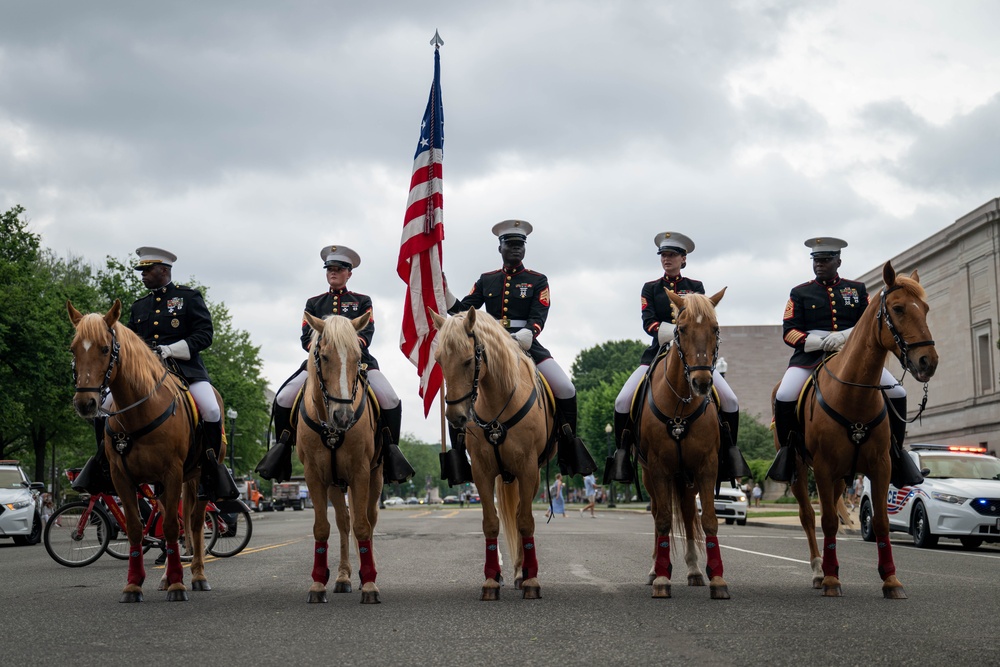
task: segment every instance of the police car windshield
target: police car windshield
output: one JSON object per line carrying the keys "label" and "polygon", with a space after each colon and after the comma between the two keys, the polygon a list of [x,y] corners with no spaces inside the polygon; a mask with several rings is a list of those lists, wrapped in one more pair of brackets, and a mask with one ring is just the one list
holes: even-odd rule
{"label": "police car windshield", "polygon": [[986,456],[922,456],[920,465],[931,472],[926,476],[932,478],[954,478],[991,480],[1000,479],[1000,459]]}
{"label": "police car windshield", "polygon": [[0,488],[23,488],[23,479],[16,469],[0,469]]}

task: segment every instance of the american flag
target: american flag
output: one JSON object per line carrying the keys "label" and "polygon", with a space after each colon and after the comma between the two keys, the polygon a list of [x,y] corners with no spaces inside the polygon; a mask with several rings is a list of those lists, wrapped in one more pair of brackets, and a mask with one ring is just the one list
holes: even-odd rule
{"label": "american flag", "polygon": [[444,237],[442,179],[444,124],[440,85],[440,61],[438,49],[434,50],[434,76],[415,154],[396,272],[407,285],[400,341],[400,349],[417,368],[426,417],[442,383],[441,371],[433,359],[437,336],[426,308],[441,314],[446,310],[442,273],[442,241]]}

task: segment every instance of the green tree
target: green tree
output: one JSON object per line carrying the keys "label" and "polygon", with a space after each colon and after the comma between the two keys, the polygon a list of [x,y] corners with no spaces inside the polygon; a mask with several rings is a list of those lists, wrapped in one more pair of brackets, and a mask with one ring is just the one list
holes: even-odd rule
{"label": "green tree", "polygon": [[639,364],[640,359],[648,344],[637,340],[623,340],[621,341],[609,341],[581,351],[572,364],[570,371],[578,393],[587,391],[596,387],[602,382],[610,382],[616,373],[625,372],[631,374]]}

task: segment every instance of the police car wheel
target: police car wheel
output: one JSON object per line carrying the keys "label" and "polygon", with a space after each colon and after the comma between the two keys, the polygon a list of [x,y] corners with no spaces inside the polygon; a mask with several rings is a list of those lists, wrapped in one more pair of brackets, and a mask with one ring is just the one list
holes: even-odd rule
{"label": "police car wheel", "polygon": [[859,518],[861,526],[861,534],[864,541],[871,542],[875,542],[875,537],[873,525],[873,514],[871,504],[866,498],[862,503],[859,514]]}
{"label": "police car wheel", "polygon": [[919,548],[932,548],[936,546],[938,541],[938,536],[932,534],[930,528],[930,524],[925,507],[922,503],[917,502],[913,510],[912,536],[914,545]]}

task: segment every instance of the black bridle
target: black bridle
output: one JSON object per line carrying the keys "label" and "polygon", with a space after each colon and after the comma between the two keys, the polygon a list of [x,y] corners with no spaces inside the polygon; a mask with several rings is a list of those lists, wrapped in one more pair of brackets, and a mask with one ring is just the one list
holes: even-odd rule
{"label": "black bridle", "polygon": [[97,392],[99,395],[98,405],[102,404],[105,399],[110,392],[110,384],[115,365],[120,361],[120,344],[118,341],[113,327],[108,327],[108,331],[111,337],[111,341],[109,363],[101,384],[99,387],[82,387],[76,386],[78,379],[75,355],[72,362],[72,367],[73,379],[76,393],[93,392]]}
{"label": "black bridle", "polygon": [[[687,363],[681,342],[681,325],[676,325],[673,332],[674,344],[676,348],[683,367],[685,381],[689,389],[689,396],[686,398],[682,398],[673,387],[667,377],[667,384],[675,394],[684,404],[688,404],[693,400],[693,396],[690,391],[691,381],[691,373],[698,371],[708,371],[714,374],[718,358],[718,353],[721,342],[721,335],[717,328],[715,334],[716,341],[712,356],[712,361],[711,365],[698,365],[692,366]],[[675,319],[679,319],[680,315],[684,312],[685,308],[680,308],[677,313]],[[666,378],[667,364],[664,364],[664,374]]]}
{"label": "black bridle", "polygon": [[934,346],[934,340],[927,340],[911,343],[907,343],[898,332],[893,322],[888,309],[886,301],[888,293],[899,289],[903,286],[897,284],[887,289],[882,289],[880,300],[880,307],[878,315],[878,325],[880,334],[883,319],[888,330],[892,336],[899,351],[898,358],[904,370],[904,375],[908,371],[913,373],[912,363],[909,361],[908,354],[911,349],[927,346]]}
{"label": "black bridle", "polygon": [[[323,398],[326,419],[320,419],[318,423],[319,429],[313,429],[319,431],[325,444],[333,443],[334,448],[342,442],[344,434],[354,426],[362,416],[365,408],[366,400],[362,400],[359,407],[355,409],[349,422],[345,427],[339,427],[329,422],[331,413],[330,404],[334,403],[340,405],[353,405],[357,397],[359,387],[364,387],[364,392],[367,392],[368,380],[366,371],[361,361],[357,362],[357,371],[352,392],[350,398],[340,398],[330,395],[325,385],[319,349],[320,345],[318,339],[313,347],[312,355],[321,394]],[[311,421],[307,417],[307,424]]]}
{"label": "black bridle", "polygon": [[479,379],[482,362],[485,357],[485,347],[481,344],[473,331],[466,334],[469,337],[473,339],[474,349],[474,371],[471,390],[468,393],[457,399],[449,399],[445,396],[445,401],[446,405],[455,405],[471,399],[473,406],[478,398]]}

